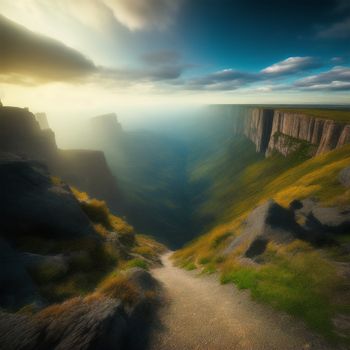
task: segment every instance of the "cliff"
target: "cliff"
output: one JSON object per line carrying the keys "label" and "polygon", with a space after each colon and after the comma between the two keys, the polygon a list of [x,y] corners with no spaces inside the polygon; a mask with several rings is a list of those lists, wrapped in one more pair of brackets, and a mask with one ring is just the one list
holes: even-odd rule
{"label": "cliff", "polygon": [[47,117],[45,113],[37,113],[36,112],[35,117],[40,126],[42,130],[50,129],[50,128]]}
{"label": "cliff", "polygon": [[9,152],[32,159],[44,161],[48,166],[49,170],[56,176],[60,177],[69,184],[89,193],[95,197],[106,200],[115,210],[118,204],[119,195],[115,179],[111,173],[104,156],[103,152],[90,150],[60,150],[56,144],[54,132],[48,128],[48,122],[45,114],[40,113],[35,116],[27,109],[14,107],[0,106],[0,151],[5,152]]}
{"label": "cliff", "polygon": [[350,120],[337,118],[338,111],[334,112],[334,119],[330,110],[327,117],[317,117],[303,111],[266,108],[254,108],[247,106],[213,106],[211,112],[217,114],[218,109],[221,108],[221,114],[229,114],[231,117],[231,126],[230,128],[235,135],[241,135],[243,134],[255,144],[257,152],[270,156],[276,151],[286,156],[290,154],[304,146],[308,146],[308,156],[316,156],[325,153],[350,143]]}
{"label": "cliff", "polygon": [[275,150],[285,155],[294,150],[292,149],[288,149],[286,139],[290,137],[296,140],[309,142],[308,143],[315,146],[313,155],[317,155],[325,153],[331,150],[342,146],[346,144],[350,143],[350,126],[345,123],[332,120],[323,119],[300,113],[291,112],[287,112],[276,110],[274,113],[270,140],[267,149],[267,155],[269,155]]}

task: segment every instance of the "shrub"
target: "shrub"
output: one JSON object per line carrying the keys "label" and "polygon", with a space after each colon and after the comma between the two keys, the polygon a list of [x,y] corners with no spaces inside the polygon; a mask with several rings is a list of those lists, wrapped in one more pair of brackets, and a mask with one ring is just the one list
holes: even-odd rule
{"label": "shrub", "polygon": [[203,257],[199,259],[199,264],[204,265],[208,264],[211,260],[211,258],[209,257]]}
{"label": "shrub", "polygon": [[98,292],[103,294],[111,298],[119,299],[123,302],[129,305],[135,305],[140,298],[140,293],[137,287],[131,282],[130,282],[126,276],[119,274],[112,274],[101,282],[97,289]]}
{"label": "shrub", "polygon": [[233,235],[233,233],[229,232],[227,232],[218,236],[212,241],[211,246],[212,248],[216,248],[222,243],[229,237]]}
{"label": "shrub", "polygon": [[106,227],[101,224],[95,224],[94,227],[95,232],[101,236],[101,237],[105,238],[109,236],[110,235],[110,231],[107,230]]}
{"label": "shrub", "polygon": [[132,268],[136,267],[141,268],[145,270],[147,270],[149,269],[149,265],[146,261],[142,259],[136,259],[138,258],[134,259],[133,259],[127,262],[126,267],[128,268]]}
{"label": "shrub", "polygon": [[109,209],[104,201],[102,201],[95,199],[90,199],[86,201],[81,201],[80,203],[83,210],[92,222],[99,224],[101,224],[106,228],[111,228],[110,215]]}
{"label": "shrub", "polygon": [[134,247],[132,251],[135,253],[145,257],[145,258],[152,259],[158,256],[157,255],[157,254],[151,247],[147,246],[136,246],[138,247]]}

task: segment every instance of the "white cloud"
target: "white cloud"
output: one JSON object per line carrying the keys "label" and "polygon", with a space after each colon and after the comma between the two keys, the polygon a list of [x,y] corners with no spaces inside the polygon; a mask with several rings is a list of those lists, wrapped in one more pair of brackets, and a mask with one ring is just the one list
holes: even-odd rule
{"label": "white cloud", "polygon": [[282,61],[276,63],[262,70],[261,73],[268,75],[283,75],[296,73],[314,68],[320,67],[320,63],[319,60],[313,57],[290,57]]}
{"label": "white cloud", "polygon": [[294,83],[295,86],[300,88],[320,90],[350,90],[350,67],[336,66],[330,70],[319,74],[310,76],[299,80]]}

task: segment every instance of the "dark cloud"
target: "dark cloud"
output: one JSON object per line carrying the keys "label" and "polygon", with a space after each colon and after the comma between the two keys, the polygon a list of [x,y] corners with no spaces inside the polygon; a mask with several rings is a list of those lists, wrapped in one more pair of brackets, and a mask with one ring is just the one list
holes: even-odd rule
{"label": "dark cloud", "polygon": [[350,68],[348,67],[337,66],[326,72],[304,78],[299,80],[294,83],[294,86],[299,88],[313,90],[326,90],[335,91],[346,90],[350,90]]}
{"label": "dark cloud", "polygon": [[27,85],[39,84],[56,81],[74,82],[87,81],[101,82],[106,81],[117,85],[125,82],[132,83],[143,81],[150,81],[171,80],[179,78],[187,65],[179,63],[180,57],[176,52],[166,51],[152,53],[142,56],[144,65],[139,68],[112,69],[104,67],[98,67],[90,60],[77,51],[55,40],[32,32],[0,15],[0,82]]}
{"label": "dark cloud", "polygon": [[318,32],[317,37],[319,38],[328,39],[332,39],[336,38],[341,39],[345,39],[350,38],[350,17],[347,18],[339,22],[335,23],[324,29]]}
{"label": "dark cloud", "polygon": [[92,61],[89,60],[76,50],[70,48],[55,40],[36,34],[0,15],[0,79],[10,81],[36,84],[51,81],[75,81],[94,73],[97,69]]}

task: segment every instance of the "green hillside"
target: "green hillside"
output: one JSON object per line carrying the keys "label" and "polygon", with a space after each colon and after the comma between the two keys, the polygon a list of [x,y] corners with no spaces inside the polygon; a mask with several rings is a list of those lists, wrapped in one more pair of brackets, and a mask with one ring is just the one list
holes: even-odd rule
{"label": "green hillside", "polygon": [[[193,182],[201,182],[206,184],[203,188],[202,203],[197,213],[199,218],[209,215],[214,219],[215,224],[207,227],[206,233],[175,253],[173,257],[178,265],[188,269],[198,269],[203,273],[219,272],[222,283],[235,283],[239,288],[251,290],[252,297],[259,301],[266,302],[277,308],[302,318],[313,328],[332,339],[339,339],[331,320],[341,310],[349,310],[347,303],[348,298],[339,298],[343,290],[348,288],[346,280],[339,275],[338,266],[348,260],[348,255],[343,253],[339,247],[315,249],[307,243],[297,240],[284,246],[270,242],[265,252],[260,258],[263,264],[251,263],[241,258],[242,250],[238,249],[227,255],[223,254],[224,250],[233,239],[241,234],[244,221],[254,208],[272,198],[286,208],[293,200],[311,197],[328,206],[350,204],[350,189],[344,189],[337,179],[338,173],[344,168],[350,165],[350,146],[346,146],[316,158],[308,159],[302,151],[287,157],[277,155],[267,158],[255,153],[254,147],[245,138],[237,138],[228,143],[225,151],[215,152],[208,158],[198,162],[191,170],[191,178]],[[350,235],[344,235],[338,240],[345,241],[350,239]]]}

